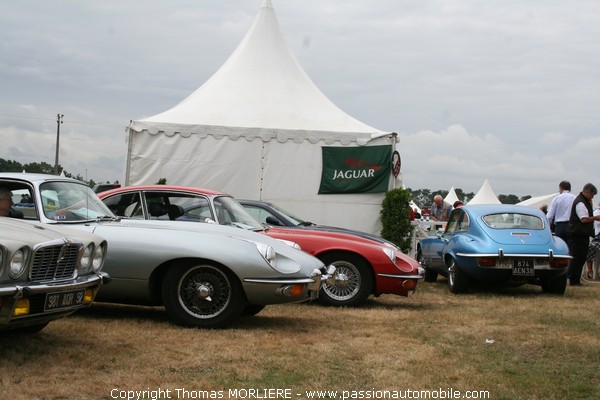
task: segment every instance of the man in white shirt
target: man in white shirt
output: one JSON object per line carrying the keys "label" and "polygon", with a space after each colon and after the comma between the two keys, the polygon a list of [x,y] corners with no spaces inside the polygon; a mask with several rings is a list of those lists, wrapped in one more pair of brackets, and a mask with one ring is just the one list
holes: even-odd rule
{"label": "man in white shirt", "polygon": [[554,234],[562,239],[570,246],[569,221],[571,214],[571,208],[576,196],[571,193],[571,185],[569,181],[563,181],[559,183],[559,195],[553,199],[547,213],[547,218],[550,226],[554,225]]}

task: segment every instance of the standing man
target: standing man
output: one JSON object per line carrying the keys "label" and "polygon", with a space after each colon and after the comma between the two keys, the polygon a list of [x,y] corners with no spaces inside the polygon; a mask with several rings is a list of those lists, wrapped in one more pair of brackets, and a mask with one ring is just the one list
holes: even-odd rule
{"label": "standing man", "polygon": [[587,183],[583,188],[582,192],[578,195],[573,203],[571,210],[570,223],[571,243],[570,250],[573,258],[569,264],[569,281],[571,286],[582,286],[581,281],[581,275],[588,251],[590,237],[594,236],[594,221],[600,221],[600,215],[594,216],[593,213],[592,198],[598,193],[596,188],[592,183]]}
{"label": "standing man", "polygon": [[441,195],[436,195],[434,198],[434,202],[430,210],[431,216],[433,220],[442,221],[447,221],[452,210],[452,206],[448,203],[444,201]]}
{"label": "standing man", "polygon": [[554,234],[562,239],[570,246],[569,222],[571,214],[571,209],[576,196],[571,193],[571,185],[569,181],[563,181],[559,183],[559,195],[553,199],[547,213],[547,218],[551,227],[554,223]]}

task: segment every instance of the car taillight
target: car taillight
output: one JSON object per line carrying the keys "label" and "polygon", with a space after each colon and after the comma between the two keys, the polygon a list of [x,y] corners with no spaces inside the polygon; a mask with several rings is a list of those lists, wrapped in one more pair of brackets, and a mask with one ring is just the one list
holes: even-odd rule
{"label": "car taillight", "polygon": [[492,267],[496,266],[496,258],[494,257],[480,257],[479,259],[478,257],[478,262],[479,266],[486,267]]}
{"label": "car taillight", "polygon": [[553,268],[562,268],[567,267],[569,263],[569,259],[563,258],[553,258],[550,263],[550,266]]}
{"label": "car taillight", "polygon": [[417,284],[417,280],[415,279],[408,279],[410,280],[406,280],[402,283],[402,287],[403,287],[409,290],[413,290],[415,289]]}

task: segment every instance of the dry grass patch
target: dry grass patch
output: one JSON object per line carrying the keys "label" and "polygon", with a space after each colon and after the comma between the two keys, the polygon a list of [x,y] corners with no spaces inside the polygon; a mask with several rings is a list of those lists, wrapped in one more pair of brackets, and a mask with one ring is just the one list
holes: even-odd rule
{"label": "dry grass patch", "polygon": [[565,297],[543,295],[535,286],[456,296],[449,293],[443,279],[433,284],[421,283],[418,291],[409,298],[386,296],[370,300],[365,308],[353,309],[326,308],[313,304],[270,306],[255,317],[244,318],[231,328],[224,330],[198,330],[171,325],[162,309],[101,304],[51,324],[39,334],[28,336],[0,335],[0,390],[6,399],[111,399],[111,389],[130,390],[158,389],[219,390],[234,388],[290,388],[294,394],[307,390],[352,390],[391,389],[433,390],[451,388],[455,390],[489,390],[492,399],[581,399],[598,397],[600,349],[599,326],[597,311],[600,307],[600,284],[567,290]]}

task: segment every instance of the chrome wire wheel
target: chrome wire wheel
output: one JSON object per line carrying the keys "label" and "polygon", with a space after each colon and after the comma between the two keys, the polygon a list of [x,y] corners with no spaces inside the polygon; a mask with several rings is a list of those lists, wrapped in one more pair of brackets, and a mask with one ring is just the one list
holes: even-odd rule
{"label": "chrome wire wheel", "polygon": [[189,269],[186,273],[181,276],[177,286],[179,304],[188,313],[195,318],[206,319],[214,318],[227,309],[232,297],[232,286],[229,279],[225,273],[219,269],[208,265],[202,265]]}
{"label": "chrome wire wheel", "polygon": [[325,265],[333,265],[336,269],[336,279],[334,284],[330,285],[323,285],[318,298],[319,302],[325,305],[355,307],[363,305],[374,289],[374,278],[372,273],[372,269],[369,263],[361,257],[351,253],[339,251],[321,255],[319,258],[323,261]]}
{"label": "chrome wire wheel", "polygon": [[352,263],[345,261],[339,261],[332,264],[336,267],[337,273],[335,283],[332,285],[324,285],[324,291],[331,299],[338,301],[346,301],[351,299],[357,295],[361,286],[361,274],[357,267]]}

